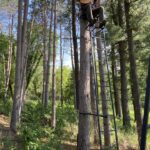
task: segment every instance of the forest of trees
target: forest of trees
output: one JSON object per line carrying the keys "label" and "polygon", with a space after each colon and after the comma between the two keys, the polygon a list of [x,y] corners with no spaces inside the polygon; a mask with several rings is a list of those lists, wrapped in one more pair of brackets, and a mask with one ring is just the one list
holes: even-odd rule
{"label": "forest of trees", "polygon": [[[75,0],[0,0],[0,149],[5,150],[88,150],[106,149],[115,150],[138,150],[140,146],[146,88],[146,83],[150,53],[150,9],[149,0],[99,0],[95,1],[94,6],[103,10],[95,23],[89,27],[89,19],[84,19],[81,4]],[[147,130],[147,149],[150,149],[150,131]],[[106,24],[100,29],[99,22],[105,20]]]}

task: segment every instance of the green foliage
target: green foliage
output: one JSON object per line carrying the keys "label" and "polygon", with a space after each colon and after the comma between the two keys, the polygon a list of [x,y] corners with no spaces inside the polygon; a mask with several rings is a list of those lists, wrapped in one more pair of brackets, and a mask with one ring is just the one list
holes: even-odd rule
{"label": "green foliage", "polygon": [[64,99],[68,102],[72,104],[74,104],[74,93],[75,95],[74,86],[73,73],[72,71],[70,74],[70,76],[64,89]]}
{"label": "green foliage", "polygon": [[[10,38],[14,38],[12,37],[10,37],[2,33],[0,33],[0,90],[1,88],[0,93],[0,99],[3,99],[4,98],[5,88],[5,82],[6,78],[5,76],[6,70],[6,64],[8,59],[8,55],[9,43]],[[13,85],[14,73],[14,63],[15,59],[12,59],[11,71],[10,76],[11,85]],[[8,99],[10,99],[10,91],[8,88]],[[13,44],[13,52],[15,48],[15,44]],[[13,54],[14,56],[14,53]]]}
{"label": "green foliage", "polygon": [[57,150],[62,149],[61,141],[66,137],[68,137],[68,134],[64,131],[64,127],[66,127],[68,123],[77,123],[76,113],[74,110],[73,106],[65,105],[63,106],[65,107],[57,107],[57,125],[55,129],[51,128],[50,125],[51,121],[50,117],[50,113],[51,111],[50,106],[45,110],[40,103],[37,103],[37,101],[31,101],[26,103],[22,116],[21,121],[22,122],[20,128],[20,137],[21,137],[24,149],[31,150],[39,150],[43,149],[52,150]]}
{"label": "green foliage", "polygon": [[[68,67],[64,66],[63,69],[63,76],[62,83],[63,81],[62,86],[62,87],[64,91],[63,93],[65,97],[66,91],[65,93],[65,88],[68,84],[70,76],[71,69]],[[57,91],[56,91],[58,96],[60,96],[61,90],[61,68],[59,67],[56,71],[56,83]]]}
{"label": "green foliage", "polygon": [[118,41],[125,40],[126,37],[125,36],[123,29],[121,27],[113,25],[114,24],[108,24],[107,26],[109,29],[109,36],[108,40],[112,43],[117,43]]}
{"label": "green foliage", "polygon": [[8,100],[5,102],[4,103],[1,99],[0,104],[0,114],[5,114],[3,115],[9,116],[10,112],[11,112],[12,102],[13,101]]}
{"label": "green foliage", "polygon": [[[48,141],[54,137],[54,131],[51,127],[50,129],[48,122],[47,124],[47,114],[49,110],[44,110],[41,104],[34,101],[35,102],[30,102],[26,103],[25,108],[22,115],[22,122],[20,130],[20,135],[22,139],[25,149],[34,150],[42,149],[40,148],[42,145],[42,140],[43,142],[44,143]],[[50,118],[50,115],[48,115],[48,118]]]}
{"label": "green foliage", "polygon": [[5,35],[1,33],[0,36],[0,53],[2,57],[2,54],[5,54],[7,49],[8,49],[9,42],[8,41],[8,37]]}
{"label": "green foliage", "polygon": [[58,113],[57,118],[57,123],[59,127],[62,126],[64,126],[68,123],[77,123],[77,112],[75,110],[73,105],[68,104],[64,104],[63,107],[57,107],[57,115]]}
{"label": "green foliage", "polygon": [[3,149],[8,150],[19,150],[17,149],[18,145],[17,142],[15,142],[10,138],[7,137],[7,138],[2,139],[0,145],[0,149],[3,150]]}
{"label": "green foliage", "polygon": [[8,42],[8,37],[5,35],[1,33],[0,34],[0,90],[1,88],[0,93],[0,97],[2,100],[4,93],[5,89],[4,88],[4,83],[5,79],[4,70],[6,59],[5,61],[6,58],[5,57],[7,53],[9,43]]}

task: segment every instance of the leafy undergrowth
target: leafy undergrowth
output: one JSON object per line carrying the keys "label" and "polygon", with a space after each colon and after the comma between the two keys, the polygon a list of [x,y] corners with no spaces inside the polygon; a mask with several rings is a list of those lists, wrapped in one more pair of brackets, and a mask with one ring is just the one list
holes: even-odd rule
{"label": "leafy undergrowth", "polygon": [[18,141],[19,143],[18,137],[12,133],[10,132],[9,127],[9,121],[10,123],[9,117],[2,114],[0,116],[0,149],[3,150],[12,150],[17,147],[19,148]]}
{"label": "leafy undergrowth", "polygon": [[50,109],[44,109],[41,104],[30,102],[31,103],[27,103],[22,115],[22,122],[20,128],[20,137],[21,137],[24,149],[39,150],[64,150],[68,148],[69,149],[74,148],[74,145],[70,144],[64,144],[63,140],[68,140],[73,139],[75,135],[73,135],[63,129],[67,126],[72,130],[71,128],[77,123],[76,113],[74,110],[74,108],[68,105],[64,105],[63,107],[57,107],[57,118],[56,122],[57,125],[55,129],[54,129],[50,127],[51,123],[51,110],[49,106],[48,108]]}
{"label": "leafy undergrowth", "polygon": [[[50,106],[45,110],[42,106],[41,104],[36,101],[32,101],[27,102],[24,109],[22,113],[21,124],[18,128],[18,132],[17,136],[9,132],[9,122],[10,122],[9,118],[4,115],[0,115],[0,149],[3,150],[76,150],[77,128],[77,116],[78,116],[73,106],[67,105],[67,104],[62,107],[61,108],[58,104],[57,109],[57,125],[55,129],[54,129],[50,127],[51,123],[51,110]],[[135,124],[132,119],[132,128],[127,131],[123,131],[125,130],[122,128],[122,121],[118,119],[117,118],[117,123],[119,134],[118,132],[119,144],[120,150],[138,150],[137,143],[137,137],[135,128]],[[94,146],[93,145],[92,150],[96,150],[100,149],[98,144]],[[150,148],[150,135],[148,132],[148,137],[147,141],[149,144],[149,150]]]}
{"label": "leafy undergrowth", "polygon": [[[130,128],[125,130],[122,125],[122,119],[117,118],[116,120],[117,122],[118,134],[119,144],[120,150],[137,150],[139,149],[138,144],[138,140],[136,127],[136,123],[134,119],[134,113],[132,110],[131,112],[132,108],[130,111],[131,126]],[[147,130],[147,150],[150,150],[150,130]]]}
{"label": "leafy undergrowth", "polygon": [[31,101],[33,102],[27,102],[24,109],[22,113],[21,121],[21,125],[18,127],[18,131],[17,135],[11,135],[13,134],[9,132],[9,121],[10,123],[9,117],[2,115],[0,117],[0,149],[5,150],[72,150],[76,149],[76,142],[73,143],[73,139],[76,139],[76,135],[77,131],[74,130],[76,130],[77,122],[76,112],[75,112],[73,107],[68,105],[64,105],[63,107],[58,106],[57,109],[57,125],[55,129],[54,129],[50,127],[51,123],[51,109],[49,106],[46,110],[42,107],[43,106],[35,101]]}

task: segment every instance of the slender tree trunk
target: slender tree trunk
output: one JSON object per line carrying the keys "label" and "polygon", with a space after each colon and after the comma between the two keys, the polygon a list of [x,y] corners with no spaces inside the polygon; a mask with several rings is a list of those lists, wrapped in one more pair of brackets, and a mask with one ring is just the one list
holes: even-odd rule
{"label": "slender tree trunk", "polygon": [[118,46],[118,50],[120,55],[120,64],[121,80],[121,97],[122,105],[123,121],[123,125],[125,128],[126,129],[131,126],[130,121],[129,109],[128,102],[128,97],[127,84],[126,69],[126,58],[125,45],[125,41],[120,41]]}
{"label": "slender tree trunk", "polygon": [[[72,36],[72,32],[70,32],[70,40],[71,54],[71,58],[72,68],[73,74],[75,71],[75,65],[74,60],[73,49]],[[74,76],[74,85],[75,83],[75,74]],[[75,86],[74,87],[75,89]],[[75,93],[76,95],[76,92]],[[75,97],[76,97],[76,96],[75,95]],[[76,103],[76,102],[75,101],[75,103]]]}
{"label": "slender tree trunk", "polygon": [[[28,38],[27,39],[28,45],[27,50],[28,52],[33,48],[31,47],[32,43],[32,38],[31,40],[34,25],[35,21],[35,1],[33,4],[33,10],[31,14],[31,22],[30,20],[31,23],[29,29]],[[34,71],[34,66],[33,68],[34,65],[31,66],[30,59],[29,55],[27,59],[27,63],[26,78],[26,84],[25,91],[27,89],[31,80],[33,74],[32,74]],[[40,61],[39,60],[41,59],[38,58],[38,64]]]}
{"label": "slender tree trunk", "polygon": [[19,112],[19,116],[21,115],[21,111],[23,106],[25,95],[26,80],[26,76],[27,60],[28,55],[27,48],[27,22],[28,10],[29,0],[24,0],[24,15],[23,19],[22,32],[22,41],[21,50],[22,54],[21,58],[22,56],[22,60],[21,64],[22,62],[21,66],[22,64],[21,69],[21,107]]}
{"label": "slender tree trunk", "polygon": [[9,89],[11,98],[13,99],[14,95],[12,86],[11,79],[9,82]]}
{"label": "slender tree trunk", "polygon": [[35,51],[32,51],[33,47],[33,43],[34,39],[33,40],[34,34],[33,32],[34,30],[35,25],[34,27],[36,16],[36,11],[37,13],[36,7],[36,3],[34,0],[32,8],[30,23],[30,26],[28,30],[29,31],[28,34],[28,39],[27,37],[28,43],[28,48],[27,46],[28,51],[27,64],[26,79],[26,85],[25,90],[27,89],[31,81],[32,77],[33,77],[35,72],[36,72],[36,70],[39,65],[40,61],[43,56],[42,52],[41,51],[39,55],[39,50]]}
{"label": "slender tree trunk", "polygon": [[[60,79],[61,91],[60,98],[61,104],[63,107],[63,54],[62,41],[62,24],[60,21],[60,64],[61,70]],[[62,18],[61,17],[61,19],[62,19]]]}
{"label": "slender tree trunk", "polygon": [[113,82],[114,96],[115,101],[116,115],[119,117],[121,117],[122,113],[121,112],[121,105],[119,91],[119,86],[117,72],[115,56],[115,50],[113,44],[112,47],[112,76]]}
{"label": "slender tree trunk", "polygon": [[53,63],[52,78],[52,127],[55,128],[56,124],[56,70],[55,66],[56,60],[56,31],[57,21],[56,6],[56,0],[54,2],[54,27],[53,42]]}
{"label": "slender tree trunk", "polygon": [[133,101],[134,110],[135,118],[137,126],[138,139],[140,143],[141,132],[142,122],[141,108],[140,101],[139,85],[138,82],[137,70],[136,67],[136,63],[134,51],[133,38],[132,29],[130,19],[131,19],[130,14],[130,1],[128,0],[124,0],[125,11],[126,25],[127,40],[128,44],[129,59],[130,63],[130,74],[131,86]]}
{"label": "slender tree trunk", "polygon": [[77,108],[76,105],[77,107],[76,102],[76,90],[75,87],[76,89],[75,84],[75,72],[74,74],[75,70],[75,69],[74,65],[75,67],[74,62],[73,50],[72,37],[72,32],[70,32],[70,40],[71,54],[71,60],[73,75],[73,81],[74,95],[74,108]]}
{"label": "slender tree trunk", "polygon": [[12,36],[13,32],[12,34],[13,30],[13,15],[11,15],[10,20],[11,24],[10,22],[9,33],[9,42],[8,57],[6,67],[6,71],[5,76],[6,74],[5,84],[5,88],[4,101],[8,100],[7,99],[7,94],[9,86],[10,74],[11,70],[12,58],[13,42],[13,37]]}
{"label": "slender tree trunk", "polygon": [[[102,44],[101,33],[97,32],[96,36],[97,38],[96,37],[97,47],[97,51],[99,64],[100,80],[101,90],[102,106],[102,111],[104,116],[108,116],[107,117],[103,119],[104,133],[104,145],[107,146],[105,147],[110,146],[111,142],[110,135],[110,129],[109,125],[110,126],[109,122],[110,120],[109,121],[108,106],[108,101],[106,91],[106,78],[105,76],[106,72],[104,67],[105,65],[105,63],[103,59],[102,53],[103,49]],[[100,21],[104,19],[104,14],[99,15],[101,16]],[[100,4],[100,0],[97,1],[97,6],[101,5]]]}
{"label": "slender tree trunk", "polygon": [[[122,104],[123,120],[123,125],[125,128],[126,129],[131,126],[130,122],[130,118],[128,102],[128,97],[127,84],[126,67],[126,48],[125,44],[126,46],[126,41],[119,41],[118,44],[118,50],[120,57],[120,62],[121,78],[121,98]],[[121,28],[124,29],[123,10],[123,0],[118,0],[118,23]]]}
{"label": "slender tree trunk", "polygon": [[43,51],[43,87],[42,100],[44,107],[47,107],[48,103],[48,100],[46,96],[48,91],[46,91],[46,87],[47,85],[46,81],[47,77],[47,68],[48,58],[48,54],[47,39],[47,5],[46,7],[47,3],[45,2],[44,1],[43,7],[44,11],[43,9],[43,46],[44,44]]}
{"label": "slender tree trunk", "polygon": [[[89,29],[87,29],[88,23],[86,20],[82,20],[81,18],[80,25],[80,87],[79,85],[80,89],[79,110],[79,121],[78,134],[78,138],[77,149],[80,150],[90,150],[90,116],[85,113],[90,113],[90,51],[91,47],[90,34]],[[83,114],[84,113],[86,114]]]}
{"label": "slender tree trunk", "polygon": [[101,90],[102,106],[102,111],[104,116],[108,116],[107,117],[103,119],[104,133],[104,140],[105,146],[110,146],[111,142],[110,137],[110,129],[109,125],[110,127],[109,121],[108,106],[108,102],[106,90],[106,78],[105,76],[106,72],[104,67],[105,65],[105,63],[103,59],[102,52],[103,48],[102,45],[101,34],[99,33],[98,32],[96,36],[98,37],[97,40],[97,49],[99,64],[100,80]]}
{"label": "slender tree trunk", "polygon": [[15,132],[16,132],[16,126],[17,124],[20,120],[21,110],[23,106],[23,102],[25,91],[25,81],[26,65],[27,47],[26,39],[27,23],[28,6],[28,2],[30,1],[26,0],[24,3],[24,10],[23,25],[22,22],[22,10],[23,2],[24,1],[20,0],[18,2],[18,21],[17,38],[17,46],[16,63],[16,68],[15,81],[14,98],[12,112],[10,125],[10,129]]}
{"label": "slender tree trunk", "polygon": [[[125,128],[126,130],[129,126],[130,128],[130,118],[128,104],[128,100],[127,85],[126,68],[125,50],[125,41],[119,41],[118,44],[118,51],[120,55],[120,62],[121,78],[121,99],[122,105],[123,121],[123,125]],[[117,14],[119,15],[116,15],[114,8],[113,1],[111,1],[111,6],[113,14],[113,21],[115,25],[119,25],[123,30],[124,28],[124,23],[123,16],[124,18],[123,11],[123,0],[118,0]]]}
{"label": "slender tree trunk", "polygon": [[76,94],[76,108],[79,109],[79,72],[78,57],[78,46],[77,42],[76,29],[76,13],[75,4],[76,0],[72,0],[72,28],[73,40],[74,54],[75,71],[75,80]]}
{"label": "slender tree trunk", "polygon": [[[48,53],[48,57],[46,65],[47,65],[46,75],[46,79],[45,84],[46,82],[45,87],[45,102],[49,102],[48,101],[49,97],[49,86],[50,72],[50,60],[51,56],[52,44],[53,39],[52,36],[52,30],[53,16],[53,4],[52,6],[53,2],[52,0],[51,7],[51,15],[50,19],[51,23],[50,21],[49,35],[49,44]],[[49,103],[45,104],[47,105]]]}
{"label": "slender tree trunk", "polygon": [[[94,74],[94,69],[93,64],[91,64],[90,69],[90,86],[91,90],[90,88],[91,92],[91,109],[93,114],[97,114],[96,101],[96,91],[95,93],[96,89],[95,84],[94,79],[95,81]],[[93,116],[93,122],[94,136],[94,144],[97,144],[98,142],[98,120],[97,116]]]}
{"label": "slender tree trunk", "polygon": [[11,116],[10,129],[14,132],[16,132],[16,128],[18,127],[16,127],[18,120],[19,122],[19,112],[21,100],[20,90],[21,84],[21,74],[20,70],[21,66],[21,45],[22,29],[22,2],[24,1],[20,0],[18,2],[18,20],[17,37],[17,46],[16,61],[15,78],[14,96],[13,103],[12,112]]}

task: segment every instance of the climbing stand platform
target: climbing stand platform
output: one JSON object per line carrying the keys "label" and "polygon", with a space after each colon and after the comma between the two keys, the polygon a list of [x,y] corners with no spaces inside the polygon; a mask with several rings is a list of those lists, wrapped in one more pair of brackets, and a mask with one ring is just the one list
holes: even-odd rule
{"label": "climbing stand platform", "polygon": [[146,150],[146,142],[147,130],[150,129],[150,124],[148,124],[149,113],[150,109],[150,57],[149,59],[148,74],[147,79],[146,92],[145,97],[144,112],[143,122],[141,136],[140,150]]}
{"label": "climbing stand platform", "polygon": [[[106,35],[107,33],[105,29],[101,30],[90,30],[91,36],[91,46],[92,44],[91,53],[91,58],[90,56],[91,61],[91,65],[94,71],[93,77],[94,75],[94,81],[93,83],[95,88],[96,104],[97,113],[96,115],[98,119],[98,124],[99,141],[100,149],[109,149],[114,150],[112,149],[119,150],[118,139],[116,122],[115,113],[114,102],[112,94],[112,87],[111,82],[112,84],[110,70],[110,66],[108,58],[108,52],[106,46]],[[109,131],[111,144],[108,146],[106,146],[104,139],[104,131],[105,133],[104,125],[106,121],[105,119],[107,119],[109,126]],[[106,95],[105,99],[102,103],[102,99],[100,95],[102,95],[101,91],[104,89],[106,93]],[[100,84],[100,75],[104,76],[103,77],[103,84]],[[100,45],[100,48],[98,48],[99,46],[97,46],[97,39],[99,39]],[[106,112],[107,113],[102,112],[102,109],[107,109]],[[100,65],[102,65],[102,69],[100,69]],[[102,108],[102,104],[103,102],[103,106]]]}

